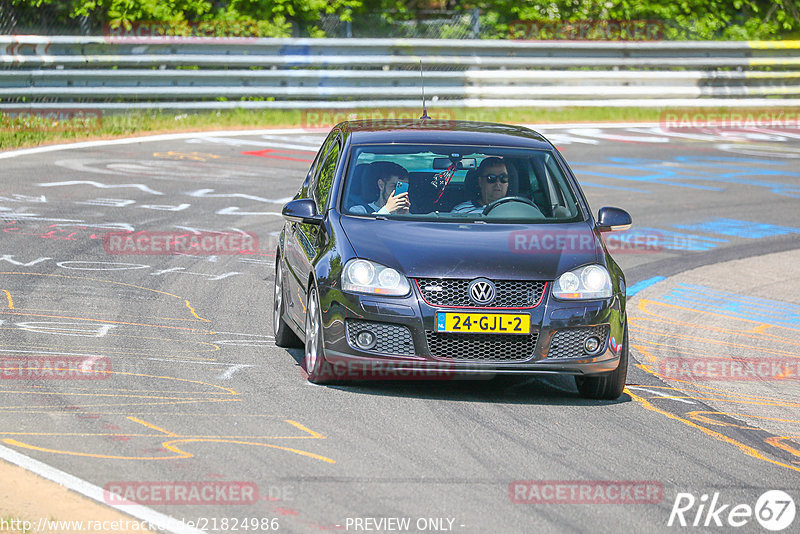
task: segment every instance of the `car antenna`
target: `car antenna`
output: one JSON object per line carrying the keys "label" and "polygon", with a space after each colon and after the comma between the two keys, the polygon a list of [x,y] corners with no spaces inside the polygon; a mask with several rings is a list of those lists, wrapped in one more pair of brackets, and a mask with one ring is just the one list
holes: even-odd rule
{"label": "car antenna", "polygon": [[431,119],[428,115],[425,102],[424,85],[424,79],[422,65],[422,61],[420,58],[420,71],[422,86],[422,97],[423,113],[419,120]]}

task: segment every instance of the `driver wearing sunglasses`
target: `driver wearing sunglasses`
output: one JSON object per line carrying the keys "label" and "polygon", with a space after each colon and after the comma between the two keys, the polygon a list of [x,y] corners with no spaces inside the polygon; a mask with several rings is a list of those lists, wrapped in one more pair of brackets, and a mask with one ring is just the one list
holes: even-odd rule
{"label": "driver wearing sunglasses", "polygon": [[508,187],[510,178],[505,164],[501,158],[495,157],[488,157],[482,161],[477,170],[478,176],[478,183],[480,190],[480,194],[475,198],[457,205],[451,210],[451,213],[464,213],[481,212],[485,206],[503,197],[507,196]]}

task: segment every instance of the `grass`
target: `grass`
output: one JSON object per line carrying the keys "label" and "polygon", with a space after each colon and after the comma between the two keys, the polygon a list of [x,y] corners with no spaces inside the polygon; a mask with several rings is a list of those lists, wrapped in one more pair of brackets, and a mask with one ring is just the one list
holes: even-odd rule
{"label": "grass", "polygon": [[[118,138],[160,133],[285,127],[328,128],[339,121],[354,118],[374,119],[417,118],[421,112],[418,108],[402,109],[320,110],[256,110],[238,109],[197,113],[141,111],[101,116],[98,112],[87,111],[83,116],[75,116],[61,120],[52,113],[48,116],[35,114],[13,117],[0,113],[0,150],[86,140]],[[656,123],[668,109],[648,108],[578,107],[544,109],[538,108],[437,108],[433,102],[429,107],[429,114],[436,119],[452,119],[507,123],[542,124],[550,123],[647,121]],[[723,114],[737,112],[732,108],[694,108],[679,110],[698,116],[707,113]],[[740,109],[740,113],[764,112],[764,109]],[[775,112],[787,112],[791,108],[776,108]],[[795,118],[799,108],[794,108]]]}

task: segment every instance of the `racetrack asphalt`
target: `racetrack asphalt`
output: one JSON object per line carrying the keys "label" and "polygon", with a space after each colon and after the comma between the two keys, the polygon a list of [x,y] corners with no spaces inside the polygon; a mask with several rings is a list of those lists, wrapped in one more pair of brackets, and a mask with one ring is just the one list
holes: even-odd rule
{"label": "racetrack asphalt", "polygon": [[[16,362],[54,356],[95,357],[112,370],[89,379],[0,380],[0,444],[98,486],[235,482],[258,487],[258,499],[244,504],[222,498],[199,504],[149,502],[148,507],[211,532],[230,530],[233,519],[276,519],[281,532],[402,531],[385,518],[409,518],[409,532],[451,531],[460,533],[613,532],[730,531],[701,512],[698,527],[667,525],[679,494],[692,494],[699,502],[684,514],[691,525],[704,494],[730,506],[719,517],[724,523],[735,504],[754,506],[764,491],[781,490],[800,500],[800,442],[797,382],[787,375],[728,381],[662,377],[663,363],[698,357],[744,361],[751,357],[797,360],[800,324],[797,273],[800,225],[800,136],[797,131],[748,130],[677,133],[636,125],[621,128],[585,127],[543,129],[571,164],[592,207],[617,206],[630,211],[640,236],[657,236],[657,246],[612,251],[628,277],[632,356],[626,393],[615,402],[580,399],[570,378],[500,378],[490,381],[385,382],[313,387],[298,368],[302,352],[274,346],[271,316],[275,239],[281,227],[280,207],[297,190],[324,135],[320,132],[204,135],[35,153],[0,160],[0,340],[3,359]],[[122,230],[254,233],[260,253],[206,256],[114,254],[104,248],[103,235]],[[575,484],[646,482],[662,489],[657,502],[583,504],[568,497],[549,503],[514,502],[515,480]],[[765,532],[754,516],[736,531]]]}

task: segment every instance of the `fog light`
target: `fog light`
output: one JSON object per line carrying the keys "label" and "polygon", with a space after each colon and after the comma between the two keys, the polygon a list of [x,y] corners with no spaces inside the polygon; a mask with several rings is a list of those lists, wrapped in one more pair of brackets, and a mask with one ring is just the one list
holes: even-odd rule
{"label": "fog light", "polygon": [[360,331],[356,336],[356,344],[360,349],[368,350],[374,347],[376,343],[376,339],[375,335],[371,332],[367,331]]}
{"label": "fog light", "polygon": [[593,354],[598,351],[601,347],[601,343],[599,337],[591,336],[586,339],[584,344],[585,352],[589,354]]}

